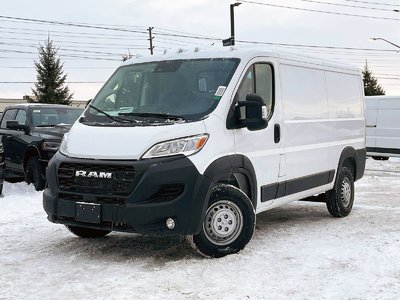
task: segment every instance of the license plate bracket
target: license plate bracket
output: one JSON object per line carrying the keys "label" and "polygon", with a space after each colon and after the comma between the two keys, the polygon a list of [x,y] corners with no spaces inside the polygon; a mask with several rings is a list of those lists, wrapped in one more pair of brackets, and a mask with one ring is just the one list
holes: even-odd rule
{"label": "license plate bracket", "polygon": [[96,223],[100,223],[101,219],[101,205],[99,204],[88,203],[82,202],[77,202],[75,206],[75,220],[81,222]]}

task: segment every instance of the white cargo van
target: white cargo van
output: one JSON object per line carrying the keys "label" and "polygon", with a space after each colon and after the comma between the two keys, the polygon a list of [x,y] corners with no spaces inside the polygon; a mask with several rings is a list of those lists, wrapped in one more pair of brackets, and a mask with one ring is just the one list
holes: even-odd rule
{"label": "white cargo van", "polygon": [[367,155],[379,160],[386,160],[390,157],[400,157],[400,96],[368,96],[366,99],[366,137]]}
{"label": "white cargo van", "polygon": [[352,208],[354,196],[354,181],[363,176],[366,156],[363,84],[359,70],[349,66],[301,56],[273,51],[226,48],[215,51],[181,51],[177,53],[129,60],[117,69],[64,138],[59,150],[49,164],[47,172],[48,185],[43,194],[44,207],[51,222],[65,224],[71,232],[81,237],[101,237],[112,231],[134,232],[151,235],[186,235],[192,246],[205,256],[218,257],[237,252],[244,248],[253,235],[257,214],[292,201],[320,195],[312,199],[323,199],[330,213],[337,218],[347,216]]}

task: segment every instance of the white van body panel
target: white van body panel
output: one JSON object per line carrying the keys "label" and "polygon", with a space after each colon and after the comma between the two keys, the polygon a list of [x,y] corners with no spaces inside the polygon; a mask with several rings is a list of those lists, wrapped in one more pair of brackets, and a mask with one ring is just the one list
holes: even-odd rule
{"label": "white van body panel", "polygon": [[366,122],[367,132],[366,136],[367,150],[367,155],[371,156],[388,157],[400,157],[400,96],[368,96],[366,99]]}
{"label": "white van body panel", "polygon": [[[336,175],[340,156],[345,147],[351,146],[355,149],[365,149],[365,128],[363,90],[360,71],[327,63],[321,60],[294,58],[293,56],[283,55],[280,60],[279,73],[282,107],[281,133],[282,131],[281,149],[284,154],[285,176],[279,176],[279,182],[294,180],[323,172],[333,171]],[[274,200],[271,208],[332,189],[335,181],[331,183],[282,197]],[[259,206],[260,211],[265,210],[264,206]]]}

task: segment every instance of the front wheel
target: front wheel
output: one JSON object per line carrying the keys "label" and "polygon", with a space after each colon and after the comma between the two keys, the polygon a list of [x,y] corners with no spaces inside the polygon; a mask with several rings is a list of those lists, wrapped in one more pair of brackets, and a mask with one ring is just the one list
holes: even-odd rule
{"label": "front wheel", "polygon": [[188,236],[187,239],[192,247],[205,257],[222,257],[226,255],[236,253],[243,249],[250,240],[254,232],[255,224],[255,212],[251,201],[242,191],[231,185],[217,185],[213,190],[203,222],[202,230],[199,234]]}
{"label": "front wheel", "polygon": [[27,163],[26,168],[25,180],[28,184],[33,183],[34,186],[36,191],[40,191],[44,189],[45,187],[45,182],[46,184],[44,170],[37,157],[31,157]]}
{"label": "front wheel", "polygon": [[110,233],[111,231],[106,230],[102,230],[87,228],[75,226],[71,226],[67,225],[66,226],[70,232],[79,237],[86,238],[98,238],[103,237]]}
{"label": "front wheel", "polygon": [[354,179],[352,172],[346,167],[342,167],[339,171],[336,182],[334,188],[326,193],[326,203],[329,213],[335,217],[344,217],[348,215],[351,211],[353,206],[354,198]]}

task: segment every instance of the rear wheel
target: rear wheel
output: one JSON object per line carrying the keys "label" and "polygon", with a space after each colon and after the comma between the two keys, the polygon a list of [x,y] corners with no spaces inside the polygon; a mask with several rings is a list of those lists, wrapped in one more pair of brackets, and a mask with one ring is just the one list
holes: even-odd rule
{"label": "rear wheel", "polygon": [[236,253],[243,249],[250,240],[254,232],[255,224],[255,215],[254,208],[249,198],[241,191],[235,187],[228,185],[217,185],[214,189],[210,199],[209,205],[204,218],[201,233],[186,237],[192,247],[205,257],[222,257],[226,255]]}
{"label": "rear wheel", "polygon": [[37,191],[42,191],[45,187],[45,178],[44,169],[40,163],[37,157],[33,157],[31,158],[30,158],[26,166],[25,176],[25,180],[28,184],[33,183],[34,186]]}
{"label": "rear wheel", "polygon": [[334,188],[326,193],[326,203],[328,210],[330,214],[336,217],[344,217],[348,215],[351,211],[353,206],[354,198],[354,179],[352,172],[346,167],[342,167],[338,173],[336,182]]}
{"label": "rear wheel", "polygon": [[66,225],[66,226],[70,232],[79,237],[86,238],[98,238],[103,237],[110,233],[111,231],[106,230],[102,230],[87,228],[75,226]]}

